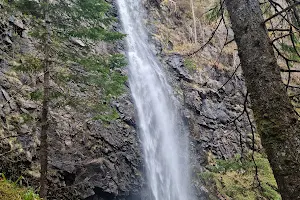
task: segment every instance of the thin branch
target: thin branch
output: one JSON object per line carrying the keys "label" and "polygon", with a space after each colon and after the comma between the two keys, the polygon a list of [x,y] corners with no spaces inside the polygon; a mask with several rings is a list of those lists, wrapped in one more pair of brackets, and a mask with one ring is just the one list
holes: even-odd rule
{"label": "thin branch", "polygon": [[235,128],[236,130],[239,134],[239,139],[241,151],[241,162],[243,160],[244,156],[244,151],[242,137],[243,139],[242,134],[242,133],[238,128],[236,121],[234,121]]}
{"label": "thin branch", "polygon": [[286,31],[290,31],[290,29],[286,29],[276,28],[271,28],[267,30],[271,32],[275,31],[282,32]]}
{"label": "thin branch", "polygon": [[250,115],[247,109],[248,108],[245,108],[245,112],[249,123],[251,128],[252,140],[252,155],[251,155],[253,163],[254,163],[255,169],[254,181],[257,181],[258,185],[259,188],[262,189],[261,183],[259,179],[258,171],[258,167],[256,162],[255,159],[254,152],[255,154],[255,137],[254,126],[251,121]]}
{"label": "thin branch", "polygon": [[[203,50],[211,41],[214,37],[221,24],[223,20],[223,18],[222,16],[218,23],[216,27],[212,33],[210,37],[207,42],[198,49],[192,52],[185,55],[183,55],[189,57]],[[223,12],[224,8],[223,7],[224,1],[223,1],[220,8],[219,12]]]}
{"label": "thin branch", "polygon": [[290,29],[290,39],[292,43],[292,45],[298,57],[300,58],[300,53],[298,52],[298,48],[296,46],[294,39],[294,34],[291,27]]}
{"label": "thin branch", "polygon": [[233,73],[230,77],[218,90],[224,89],[222,88],[227,84],[228,84],[229,81],[233,78],[236,73],[238,69],[241,65],[240,63],[235,69]]}
{"label": "thin branch", "polygon": [[292,69],[280,69],[281,72],[285,72],[296,73],[300,73],[300,70]]}
{"label": "thin branch", "polygon": [[[269,1],[279,16],[280,15],[282,18],[281,22],[282,20],[283,22],[283,20],[287,22],[288,24],[294,28],[299,31],[299,28],[289,21],[290,20],[286,18],[287,14],[286,12],[284,17],[281,12],[283,9],[284,10],[281,5],[276,2],[275,2],[271,0],[269,0]],[[282,9],[280,12],[276,7],[276,6],[280,7]],[[278,23],[279,24],[282,22]]]}
{"label": "thin branch", "polygon": [[283,84],[287,87],[296,89],[300,89],[300,86],[294,85]]}
{"label": "thin branch", "polygon": [[244,107],[242,113],[239,114],[235,119],[228,123],[233,123],[237,120],[245,113],[246,109],[248,94],[248,93],[247,91],[243,105],[244,105]]}
{"label": "thin branch", "polygon": [[283,35],[277,38],[273,39],[272,43],[273,43],[283,38],[290,36],[291,33],[289,33],[284,35]]}
{"label": "thin branch", "polygon": [[233,39],[231,40],[226,42],[225,45],[226,46],[231,43],[235,41],[235,39]]}
{"label": "thin branch", "polygon": [[224,49],[226,45],[226,41],[228,40],[229,34],[229,30],[225,21],[224,12],[222,12],[221,19],[223,20],[225,28],[226,28],[226,34],[225,41],[220,51],[219,55],[214,64],[215,66],[217,62],[219,62],[221,56]]}
{"label": "thin branch", "polygon": [[278,16],[279,15],[280,15],[285,12],[286,12],[294,7],[298,5],[300,5],[300,2],[297,2],[293,4],[282,10],[278,12],[272,16],[266,19],[263,23],[264,24],[270,20]]}
{"label": "thin branch", "polygon": [[298,60],[291,59],[286,57],[286,56],[282,54],[276,46],[277,45],[273,45],[273,47],[276,51],[280,57],[281,57],[285,60],[291,62],[293,62],[300,63]]}

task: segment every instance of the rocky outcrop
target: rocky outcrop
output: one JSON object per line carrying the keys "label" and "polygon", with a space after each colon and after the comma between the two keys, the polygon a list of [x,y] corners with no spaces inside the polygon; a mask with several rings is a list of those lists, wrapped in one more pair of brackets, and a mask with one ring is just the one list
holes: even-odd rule
{"label": "rocky outcrop", "polygon": [[[155,45],[154,50],[162,62],[168,74],[169,81],[173,87],[174,93],[180,102],[183,116],[190,133],[191,163],[195,192],[198,197],[204,199],[208,196],[208,191],[203,184],[199,175],[206,170],[205,167],[208,163],[207,158],[209,153],[220,159],[228,159],[233,157],[237,154],[242,154],[252,149],[252,136],[251,127],[246,115],[243,113],[245,105],[246,89],[241,69],[236,70],[238,61],[235,50],[230,53],[216,53],[221,48],[210,43],[202,50],[201,55],[197,55],[190,57],[176,53],[169,44],[174,44],[170,35],[174,32],[174,40],[181,36],[181,40],[186,41],[190,40],[184,36],[189,35],[188,30],[183,22],[184,13],[178,8],[176,14],[165,5],[161,5],[159,12],[150,3],[146,6],[149,12],[149,20],[153,22],[148,27],[152,35],[151,39]],[[160,35],[160,29],[170,32],[167,38]],[[261,149],[259,142],[255,141],[255,149]],[[194,66],[188,66],[185,60],[192,61]],[[249,110],[252,125],[254,124],[251,111]],[[211,32],[208,29],[206,38],[210,37]],[[204,55],[206,59],[193,59]],[[216,37],[221,37],[222,32],[217,34]],[[232,31],[229,31],[229,37],[232,37]],[[206,61],[210,59],[214,60],[214,63]],[[167,43],[164,39],[168,39]]]}
{"label": "rocky outcrop", "polygon": [[215,66],[204,66],[200,71],[190,71],[183,66],[183,57],[177,54],[167,55],[163,57],[164,63],[172,77],[171,81],[175,92],[182,105],[182,114],[189,129],[190,133],[191,162],[193,171],[193,177],[198,196],[203,198],[208,191],[203,187],[199,174],[204,171],[207,164],[207,157],[208,153],[212,153],[216,157],[220,159],[228,159],[233,157],[237,154],[242,154],[251,149],[252,139],[251,129],[246,115],[240,116],[243,112],[246,91],[243,78],[240,71],[227,84],[223,86],[230,78],[232,72],[226,71],[219,69]]}
{"label": "rocky outcrop", "polygon": [[[234,73],[236,67],[237,59],[235,52],[231,53],[211,53],[218,52],[218,48],[209,43],[208,50],[204,50],[203,54],[206,55],[206,59],[212,58],[219,61],[214,63],[199,61],[199,63],[194,63],[196,67],[190,68],[186,65],[185,60],[192,59],[176,53],[164,51],[167,47],[162,45],[161,41],[156,37],[158,26],[152,25],[148,28],[153,35],[152,39],[155,46],[155,50],[160,58],[169,75],[168,77],[169,81],[173,86],[175,94],[181,102],[183,115],[185,118],[191,133],[191,139],[197,141],[202,144],[203,148],[212,151],[218,158],[229,158],[240,152],[240,143],[239,136],[241,131],[242,137],[242,141],[246,144],[247,136],[251,131],[249,124],[245,116],[241,116],[237,122],[237,127],[232,122],[244,111],[244,106],[246,91],[243,77],[240,68]],[[176,33],[182,31],[180,26],[175,21],[179,19],[177,15],[168,15],[164,9],[159,13],[152,9],[151,4],[147,6],[149,9],[150,20],[159,21],[166,27],[170,26]],[[168,16],[168,20],[163,20],[167,18]]]}
{"label": "rocky outcrop", "polygon": [[[86,121],[87,117],[68,107],[61,109],[55,109],[51,111],[51,129],[49,132],[49,174],[50,188],[49,199],[82,199],[94,196],[102,195],[110,197],[125,197],[138,192],[141,185],[143,185],[143,179],[141,173],[141,153],[136,132],[133,127],[135,123],[133,114],[134,109],[132,104],[128,95],[124,95],[114,102],[114,106],[120,111],[120,118],[108,124],[97,121]],[[35,126],[35,121],[39,119],[40,105],[27,99],[28,92],[34,90],[22,82],[20,76],[8,70],[6,72],[2,67],[1,71],[0,90],[1,121],[0,136],[1,140],[0,145],[0,164],[0,171],[5,172],[7,176],[15,180],[21,175],[34,186],[39,177],[38,155],[39,145],[39,128]]]}
{"label": "rocky outcrop", "polygon": [[[192,139],[202,144],[203,148],[212,152],[212,153],[220,158],[229,158],[240,152],[240,145],[239,132],[240,130],[243,138],[242,142],[245,144],[247,136],[251,131],[249,128],[246,118],[240,117],[236,127],[233,122],[243,111],[246,91],[243,79],[240,73],[223,86],[223,84],[227,82],[231,75],[230,73],[220,69],[216,66],[205,66],[200,70],[194,71],[190,73],[186,69],[184,78],[182,78],[182,73],[176,70],[173,76],[177,76],[179,81],[179,86],[182,91],[183,108],[183,113],[189,126]],[[179,55],[172,55],[166,57],[166,64],[173,68],[183,68],[182,59]],[[173,60],[173,62],[169,62],[169,58]],[[173,56],[177,57],[175,60]]]}
{"label": "rocky outcrop", "polygon": [[[139,194],[144,183],[142,173],[142,160],[139,139],[135,129],[134,107],[131,101],[129,89],[126,88],[125,93],[111,103],[111,107],[116,109],[119,113],[119,118],[108,123],[92,120],[89,113],[82,113],[71,107],[52,108],[50,113],[51,119],[49,134],[49,199],[68,199],[109,200],[113,199],[124,200]],[[13,17],[2,11],[0,31],[1,35],[0,43],[5,45],[0,51],[2,55],[8,55],[0,58],[0,157],[0,172],[6,173],[6,177],[16,180],[22,175],[26,184],[38,187],[39,169],[39,117],[42,104],[38,101],[33,101],[30,96],[42,82],[40,76],[30,76],[13,70],[18,64],[8,59],[13,50],[15,54],[22,54],[33,50],[33,40],[24,36],[27,28],[25,21],[27,20],[20,15]],[[102,43],[95,47],[95,51],[102,51],[111,48]],[[84,46],[85,44],[71,37],[71,42],[75,45]],[[12,49],[21,44],[20,49]]]}

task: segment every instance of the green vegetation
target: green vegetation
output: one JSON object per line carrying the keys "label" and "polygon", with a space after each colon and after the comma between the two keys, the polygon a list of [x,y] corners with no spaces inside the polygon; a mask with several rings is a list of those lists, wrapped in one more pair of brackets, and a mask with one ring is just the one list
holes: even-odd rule
{"label": "green vegetation", "polygon": [[[300,62],[300,56],[299,58],[300,50],[300,38],[295,33],[291,33],[290,39],[291,41],[291,43],[283,42],[281,42],[281,47],[283,51],[284,55],[285,53],[287,58],[296,62]],[[292,66],[292,64],[289,65]]]}
{"label": "green vegetation", "polygon": [[[31,77],[40,77],[44,70],[45,61],[49,59],[51,80],[54,84],[50,89],[51,108],[59,108],[67,105],[75,107],[80,111],[91,112],[95,114],[90,119],[104,120],[106,123],[119,117],[113,108],[111,108],[109,102],[123,93],[124,89],[124,82],[128,79],[117,69],[126,65],[125,57],[121,54],[110,52],[106,52],[101,49],[97,51],[97,43],[101,42],[108,45],[122,39],[125,35],[110,29],[111,24],[116,20],[110,13],[111,5],[103,0],[90,0],[86,1],[74,0],[67,3],[61,0],[50,3],[44,3],[39,1],[25,0],[17,0],[12,3],[6,2],[4,5],[6,10],[12,15],[23,20],[30,21],[30,27],[29,36],[36,41],[34,45],[36,51],[32,51],[24,53],[17,53],[20,49],[14,49],[14,55],[7,58],[15,71],[29,75]],[[28,99],[39,102],[43,99],[44,95],[43,84],[37,85],[35,90],[29,94]],[[45,18],[44,13],[47,12],[48,21]],[[48,32],[46,26],[48,26]]]}
{"label": "green vegetation", "polygon": [[[28,117],[26,123],[35,123],[40,129],[40,171],[41,175],[40,182],[40,196],[45,199],[47,195],[48,131],[52,124],[50,114],[54,110],[63,110],[70,106],[88,120],[100,120],[107,123],[118,118],[118,113],[109,103],[124,92],[124,84],[127,79],[119,68],[126,66],[125,57],[110,48],[117,41],[126,36],[113,30],[112,25],[116,20],[111,12],[111,5],[104,0],[76,0],[66,1],[62,0],[52,1],[17,0],[1,2],[1,7],[8,15],[3,17],[5,22],[10,22],[15,30],[13,36],[7,36],[9,41],[5,45],[7,54],[2,58],[10,64],[12,73],[16,74],[15,80],[19,80],[18,76],[25,75],[28,79],[25,84],[31,90],[26,94],[20,92],[21,98],[34,104],[41,106],[40,115],[33,113],[35,117]],[[30,51],[23,51],[20,45],[27,36],[32,42],[27,45],[31,47]]]}
{"label": "green vegetation", "polygon": [[185,67],[190,70],[192,71],[197,69],[197,65],[196,64],[193,60],[194,59],[190,59],[186,58],[184,61]]}
{"label": "green vegetation", "polygon": [[277,186],[271,168],[267,159],[263,154],[255,153],[255,161],[257,166],[258,172],[258,181],[255,177],[255,165],[250,154],[241,160],[240,156],[236,156],[235,158],[227,160],[219,160],[211,159],[209,167],[207,166],[208,171],[200,174],[200,176],[207,184],[211,184],[216,185],[216,189],[224,199],[231,198],[235,200],[242,200],[265,199],[280,200],[281,198],[277,191]]}
{"label": "green vegetation", "polygon": [[14,182],[7,180],[3,174],[2,173],[2,178],[0,178],[0,199],[3,200],[41,200],[37,194],[31,189],[26,188],[22,187],[17,184],[18,181]]}
{"label": "green vegetation", "polygon": [[220,18],[223,12],[221,9],[221,6],[219,1],[214,1],[213,5],[212,6],[208,11],[206,14],[206,17],[209,22],[213,22],[218,20],[219,16]]}

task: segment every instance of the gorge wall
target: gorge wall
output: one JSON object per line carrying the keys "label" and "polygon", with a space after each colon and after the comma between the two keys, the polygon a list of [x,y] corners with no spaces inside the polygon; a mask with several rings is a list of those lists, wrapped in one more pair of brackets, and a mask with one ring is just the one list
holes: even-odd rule
{"label": "gorge wall", "polygon": [[[251,131],[246,117],[241,117],[236,124],[230,123],[243,111],[246,91],[240,70],[223,88],[224,83],[228,80],[235,69],[236,56],[235,51],[219,53],[220,45],[210,44],[202,51],[205,58],[190,62],[177,47],[179,43],[190,43],[190,18],[187,24],[185,17],[184,10],[173,11],[173,7],[154,0],[144,1],[149,17],[146,22],[148,29],[153,51],[157,54],[169,76],[168,78],[182,107],[181,111],[190,133],[191,160],[195,193],[203,199],[208,198],[210,191],[205,186],[199,174],[204,171],[210,154],[221,159],[231,158],[241,152],[241,144],[246,150],[251,144]],[[69,107],[51,109],[51,117],[53,122],[49,136],[49,178],[50,184],[49,199],[126,200],[148,199],[142,193],[146,188],[144,177],[143,157],[137,128],[134,107],[127,85],[126,93],[111,103],[112,107],[116,108],[119,113],[119,118],[109,124],[98,121],[87,121],[87,116]],[[14,63],[0,57],[0,140],[0,172],[4,172],[7,176],[14,180],[23,174],[25,183],[36,187],[39,175],[38,169],[39,129],[35,124],[27,120],[28,116],[37,119],[42,104],[31,101],[27,94],[31,91],[35,91],[35,86],[42,83],[41,77],[30,77],[13,70]],[[1,13],[1,43],[8,46],[18,45],[20,53],[25,53],[32,50],[33,39],[25,35],[29,28],[27,19],[21,15],[15,16],[18,20],[12,21],[0,5]],[[98,51],[124,51],[123,42],[113,47],[102,44],[95,44]],[[208,38],[212,31],[212,27],[203,25],[204,32],[204,38]],[[11,33],[20,30],[21,38],[17,40]],[[217,33],[217,37],[222,38],[225,34],[224,29]],[[167,30],[169,34],[167,39],[161,33]],[[1,49],[0,54],[10,50],[9,46],[7,49]],[[126,69],[122,69],[120,73],[126,75]],[[114,12],[118,13],[112,0]],[[79,45],[75,41],[74,46]],[[117,29],[121,26],[116,24]]]}

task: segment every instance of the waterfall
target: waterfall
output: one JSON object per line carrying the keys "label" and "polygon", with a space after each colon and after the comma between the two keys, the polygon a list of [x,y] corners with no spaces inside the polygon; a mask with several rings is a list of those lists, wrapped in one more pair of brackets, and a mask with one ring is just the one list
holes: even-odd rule
{"label": "waterfall", "polygon": [[172,89],[168,83],[164,72],[161,65],[153,52],[151,51],[147,32],[144,24],[145,14],[145,10],[143,9],[142,0],[117,0],[117,4],[119,9],[120,18],[122,22],[124,31],[127,35],[126,39],[127,45],[127,55],[129,62],[129,79],[130,87],[136,108],[138,117],[139,133],[141,136],[143,152],[147,176],[147,181],[150,193],[151,200],[191,200],[189,189],[191,183],[189,182],[188,151],[188,137],[184,129],[183,124],[176,105],[176,100],[173,94]]}

